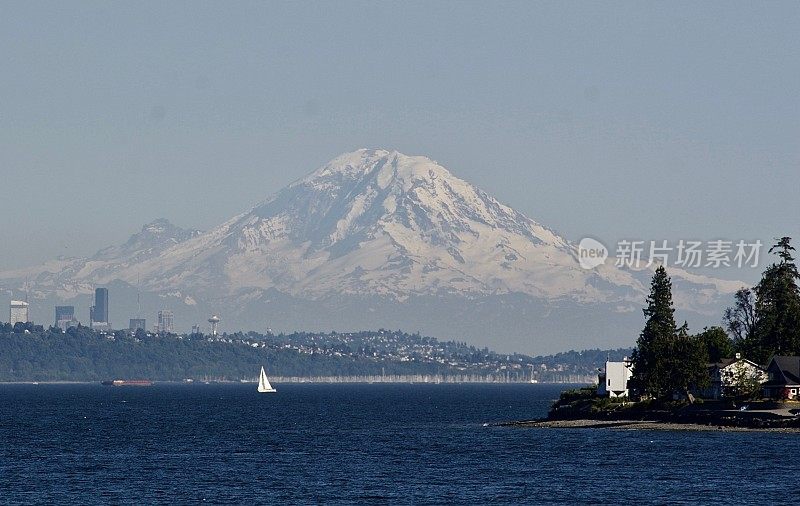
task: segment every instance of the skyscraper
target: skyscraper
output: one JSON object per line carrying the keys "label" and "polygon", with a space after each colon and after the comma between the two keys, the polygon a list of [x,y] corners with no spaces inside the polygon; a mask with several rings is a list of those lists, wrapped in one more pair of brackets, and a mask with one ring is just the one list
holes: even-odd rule
{"label": "skyscraper", "polygon": [[93,322],[108,325],[108,288],[97,288],[94,292],[94,313],[92,317]]}
{"label": "skyscraper", "polygon": [[173,311],[169,310],[162,310],[158,312],[158,332],[174,333],[174,316]]}
{"label": "skyscraper", "polygon": [[26,323],[30,321],[29,314],[29,304],[25,301],[11,300],[10,305],[10,314],[9,321],[11,325],[19,322]]}
{"label": "skyscraper", "polygon": [[108,288],[97,288],[94,292],[94,305],[89,308],[89,325],[93,328],[101,330],[111,330],[111,322],[108,321]]}
{"label": "skyscraper", "polygon": [[129,329],[131,332],[135,332],[140,329],[142,330],[146,330],[146,320],[142,318],[133,318],[135,319],[130,319],[129,324]]}
{"label": "skyscraper", "polygon": [[69,327],[71,323],[75,321],[74,312],[74,306],[55,306],[55,326],[64,330],[65,330]]}

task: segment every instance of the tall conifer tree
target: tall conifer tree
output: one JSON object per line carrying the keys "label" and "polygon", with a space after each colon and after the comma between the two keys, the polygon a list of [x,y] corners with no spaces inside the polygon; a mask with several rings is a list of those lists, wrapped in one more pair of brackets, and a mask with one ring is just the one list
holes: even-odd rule
{"label": "tall conifer tree", "polygon": [[646,324],[637,341],[637,346],[632,355],[634,384],[644,393],[657,397],[661,397],[671,393],[670,379],[671,373],[669,364],[667,360],[673,340],[676,334],[676,324],[674,318],[674,310],[671,291],[671,281],[663,266],[659,266],[656,270],[651,282],[651,291],[647,299],[647,307],[642,310],[646,319]]}
{"label": "tall conifer tree", "polygon": [[765,364],[772,354],[787,355],[800,354],[800,291],[797,282],[800,277],[792,255],[795,248],[791,246],[791,237],[782,237],[769,251],[780,258],[779,262],[773,264],[765,270],[761,280],[755,289],[756,299],[755,309],[756,321],[755,336],[753,349],[749,351],[753,358]]}

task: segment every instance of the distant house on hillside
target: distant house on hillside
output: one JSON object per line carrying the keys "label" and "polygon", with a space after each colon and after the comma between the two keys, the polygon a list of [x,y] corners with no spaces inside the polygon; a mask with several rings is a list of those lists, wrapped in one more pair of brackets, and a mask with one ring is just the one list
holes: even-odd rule
{"label": "distant house on hillside", "polygon": [[796,399],[800,394],[800,357],[796,356],[773,356],[767,368],[768,377],[768,381],[763,384],[763,392],[766,397],[785,399]]}
{"label": "distant house on hillside", "polygon": [[717,399],[743,394],[747,390],[758,392],[760,385],[767,381],[768,377],[766,370],[752,361],[742,358],[737,354],[736,358],[723,359],[717,363],[709,364],[708,368],[709,380],[709,387],[697,392],[697,395],[704,398]]}
{"label": "distant house on hillside", "polygon": [[618,397],[626,397],[629,395],[628,386],[629,381],[632,375],[632,362],[626,357],[620,362],[615,362],[607,361],[603,370],[598,374],[598,390],[597,392],[599,396]]}

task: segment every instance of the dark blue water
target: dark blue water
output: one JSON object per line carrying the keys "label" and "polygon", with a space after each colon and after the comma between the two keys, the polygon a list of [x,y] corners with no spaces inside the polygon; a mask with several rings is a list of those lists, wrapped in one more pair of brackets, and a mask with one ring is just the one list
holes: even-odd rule
{"label": "dark blue water", "polygon": [[542,416],[561,388],[544,385],[278,385],[278,395],[256,394],[254,385],[158,385],[150,388],[52,385],[20,386],[0,385],[0,503],[229,503],[248,504],[369,503],[373,504],[668,503],[782,503],[798,498],[797,480],[800,437],[794,434],[591,430],[585,429],[524,429],[481,426],[486,422]]}

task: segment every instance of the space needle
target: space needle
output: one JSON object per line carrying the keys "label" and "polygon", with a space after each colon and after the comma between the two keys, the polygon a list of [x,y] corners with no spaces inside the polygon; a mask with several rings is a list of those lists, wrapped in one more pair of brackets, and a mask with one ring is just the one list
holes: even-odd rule
{"label": "space needle", "polygon": [[219,316],[215,314],[208,319],[208,321],[211,325],[211,332],[212,336],[217,336],[218,331],[217,328],[218,324],[221,320]]}

